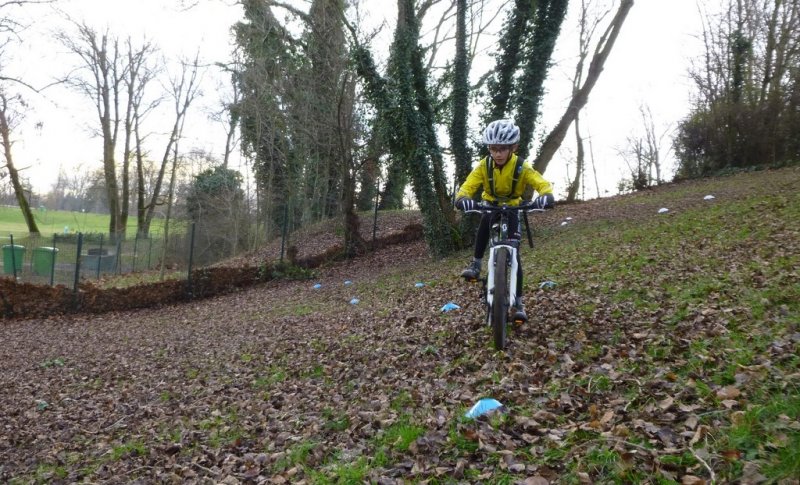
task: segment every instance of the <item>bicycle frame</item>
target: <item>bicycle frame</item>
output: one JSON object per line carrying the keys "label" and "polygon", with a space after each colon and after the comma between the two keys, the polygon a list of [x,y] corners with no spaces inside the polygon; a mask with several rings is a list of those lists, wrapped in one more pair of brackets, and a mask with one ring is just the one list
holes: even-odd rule
{"label": "bicycle frame", "polygon": [[[510,239],[509,219],[511,211],[543,211],[535,208],[529,203],[517,206],[496,206],[478,205],[475,210],[468,212],[491,213],[499,213],[499,220],[492,223],[490,235],[490,244],[487,276],[484,280],[483,300],[487,308],[487,324],[493,328],[495,348],[501,350],[505,349],[508,317],[508,313],[511,307],[517,300],[517,275],[519,267],[519,251],[520,239]],[[532,239],[528,230],[528,236],[532,248]],[[500,297],[503,301],[496,301],[496,297]],[[506,266],[499,269],[498,264]]]}
{"label": "bicycle frame", "polygon": [[499,249],[504,248],[508,250],[509,254],[508,260],[510,261],[509,270],[508,298],[509,304],[513,304],[516,300],[516,295],[518,264],[519,240],[508,240],[508,227],[507,214],[503,213],[501,216],[501,221],[497,223],[500,226],[499,231],[491,235],[490,240],[487,281],[486,303],[491,307],[494,302],[494,294],[495,280],[494,275],[496,264],[497,253]]}

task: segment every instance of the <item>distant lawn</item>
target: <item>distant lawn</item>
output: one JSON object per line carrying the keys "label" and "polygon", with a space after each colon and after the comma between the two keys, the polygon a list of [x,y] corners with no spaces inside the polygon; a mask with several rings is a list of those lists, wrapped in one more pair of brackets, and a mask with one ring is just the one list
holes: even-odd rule
{"label": "distant lawn", "polygon": [[[70,211],[61,211],[41,209],[34,209],[34,216],[41,234],[46,235],[70,233],[108,233],[109,216],[105,214],[85,213]],[[28,232],[22,213],[18,207],[0,207],[0,236],[7,237],[9,233],[18,236],[27,236]],[[137,221],[137,217],[130,217],[127,222],[128,234],[135,234]],[[151,232],[161,232],[163,220],[155,218],[151,227]]]}

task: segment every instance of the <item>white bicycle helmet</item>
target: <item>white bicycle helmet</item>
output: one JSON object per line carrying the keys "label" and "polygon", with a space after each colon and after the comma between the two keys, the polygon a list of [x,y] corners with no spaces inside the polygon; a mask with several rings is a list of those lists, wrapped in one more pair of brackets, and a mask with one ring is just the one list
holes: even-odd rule
{"label": "white bicycle helmet", "polygon": [[499,119],[491,122],[485,129],[483,135],[483,143],[486,145],[510,145],[518,143],[520,139],[520,130],[511,120],[505,119]]}

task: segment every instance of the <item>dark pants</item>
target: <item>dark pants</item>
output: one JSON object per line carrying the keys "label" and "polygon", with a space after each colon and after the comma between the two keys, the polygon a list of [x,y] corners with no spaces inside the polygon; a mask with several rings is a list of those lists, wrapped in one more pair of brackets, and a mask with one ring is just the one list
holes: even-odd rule
{"label": "dark pants", "polygon": [[[474,257],[477,259],[482,259],[488,245],[492,223],[499,218],[499,214],[483,213],[476,236]],[[509,214],[509,238],[520,240],[521,236],[519,213],[518,211],[514,211]],[[522,296],[523,274],[520,256],[520,251],[518,248],[517,255],[517,262],[518,266],[517,275],[517,284],[516,293],[518,297]],[[515,303],[511,302],[512,306]]]}

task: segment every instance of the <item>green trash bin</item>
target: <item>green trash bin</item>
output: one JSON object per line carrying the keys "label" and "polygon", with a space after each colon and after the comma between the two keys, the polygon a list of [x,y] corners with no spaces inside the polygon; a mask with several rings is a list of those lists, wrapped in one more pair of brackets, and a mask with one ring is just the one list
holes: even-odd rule
{"label": "green trash bin", "polygon": [[58,250],[58,248],[50,247],[38,247],[33,250],[33,274],[40,276],[50,276],[53,268]]}
{"label": "green trash bin", "polygon": [[5,245],[2,247],[3,251],[3,256],[4,274],[14,274],[14,270],[16,267],[16,273],[21,273],[22,271],[25,252],[25,247],[21,245],[14,245],[12,250],[12,245]]}

